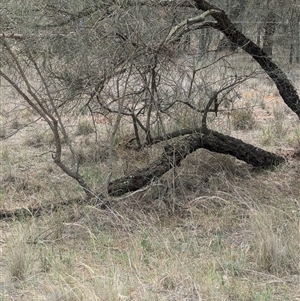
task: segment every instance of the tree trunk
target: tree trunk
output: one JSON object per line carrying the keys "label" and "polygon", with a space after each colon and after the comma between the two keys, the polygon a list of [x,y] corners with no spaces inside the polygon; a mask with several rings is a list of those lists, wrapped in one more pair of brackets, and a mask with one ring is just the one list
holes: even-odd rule
{"label": "tree trunk", "polygon": [[269,167],[273,165],[276,165],[284,161],[283,157],[277,155],[258,148],[250,144],[245,143],[240,140],[211,130],[205,129],[200,132],[196,132],[181,139],[178,139],[175,143],[165,146],[164,150],[161,156],[145,168],[139,169],[131,174],[115,180],[109,183],[108,188],[109,195],[114,196],[119,196],[129,192],[135,191],[149,184],[154,180],[160,177],[173,167],[180,165],[181,162],[186,156],[200,148],[204,148],[214,152],[232,155],[238,159],[257,167]]}
{"label": "tree trunk", "polygon": [[258,46],[259,47],[260,47],[261,41],[261,29],[262,29],[260,24],[258,24],[257,31],[257,36],[256,43]]}
{"label": "tree trunk", "polygon": [[300,119],[300,100],[296,90],[285,74],[272,60],[265,51],[264,51],[253,42],[240,32],[234,25],[228,17],[224,11],[206,1],[202,0],[194,0],[196,7],[201,10],[206,11],[211,10],[215,10],[210,15],[218,22],[213,26],[212,24],[211,26],[220,31],[231,41],[239,46],[254,58],[258,63],[261,66],[276,85],[278,89],[280,94],[284,101],[291,109],[294,113],[295,112]]}
{"label": "tree trunk", "polygon": [[294,44],[292,41],[290,44],[289,62],[289,64],[293,64],[294,58]]}
{"label": "tree trunk", "polygon": [[300,13],[296,11],[292,13],[289,24],[290,37],[289,38],[291,42],[290,43],[290,48],[289,63],[293,65],[294,62],[299,63],[300,57]]}
{"label": "tree trunk", "polygon": [[274,13],[270,12],[269,12],[267,16],[265,21],[264,32],[263,45],[263,49],[269,57],[272,57],[273,51],[273,41],[276,28],[276,16]]}

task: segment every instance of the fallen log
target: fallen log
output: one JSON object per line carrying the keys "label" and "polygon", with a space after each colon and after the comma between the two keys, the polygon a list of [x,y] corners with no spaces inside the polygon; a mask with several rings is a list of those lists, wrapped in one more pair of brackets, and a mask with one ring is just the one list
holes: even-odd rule
{"label": "fallen log", "polygon": [[149,184],[154,180],[160,177],[172,168],[179,165],[186,156],[200,148],[204,148],[211,151],[231,155],[243,161],[256,167],[265,168],[276,165],[284,162],[284,158],[273,153],[264,150],[227,135],[222,134],[218,132],[206,129],[201,130],[203,131],[193,133],[175,141],[174,143],[166,145],[161,156],[154,161],[148,166],[123,177],[115,180],[108,184],[108,194],[111,196],[120,196],[126,193],[135,191]]}

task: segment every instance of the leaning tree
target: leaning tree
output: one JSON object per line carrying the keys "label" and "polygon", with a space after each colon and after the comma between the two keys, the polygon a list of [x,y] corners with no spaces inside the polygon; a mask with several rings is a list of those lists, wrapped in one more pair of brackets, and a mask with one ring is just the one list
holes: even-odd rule
{"label": "leaning tree", "polygon": [[[140,189],[179,164],[188,155],[200,148],[233,156],[257,167],[268,167],[285,161],[282,157],[212,129],[209,124],[228,110],[228,103],[233,102],[237,95],[236,90],[262,70],[274,83],[287,106],[300,118],[300,101],[296,89],[286,75],[265,50],[257,45],[229,16],[223,9],[206,1],[105,1],[72,1],[46,4],[39,0],[29,0],[17,5],[12,1],[2,6],[2,32],[0,37],[2,51],[0,76],[8,83],[51,129],[54,139],[52,157],[54,162],[66,173],[77,181],[89,198],[98,197],[102,192],[92,191],[81,172],[81,163],[71,131],[67,124],[67,115],[85,112],[94,121],[101,115],[110,122],[109,139],[111,156],[116,144],[116,137],[124,123],[132,134],[125,147],[139,150],[160,143],[164,145],[160,156],[147,166],[117,179],[111,173],[107,179],[107,191],[112,197]],[[219,41],[224,37],[237,49],[257,61],[257,68],[248,72],[241,72],[228,57],[236,54],[217,52]],[[233,12],[235,17],[240,18],[245,8]],[[71,154],[72,161],[65,159],[64,152]],[[100,139],[95,125],[95,140]]]}

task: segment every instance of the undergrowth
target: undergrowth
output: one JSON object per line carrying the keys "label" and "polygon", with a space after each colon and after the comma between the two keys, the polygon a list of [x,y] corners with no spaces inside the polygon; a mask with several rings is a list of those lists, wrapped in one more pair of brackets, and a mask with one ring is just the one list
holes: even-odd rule
{"label": "undergrowth", "polygon": [[[47,203],[47,210],[40,212],[39,216],[32,215],[0,221],[1,238],[0,243],[0,300],[134,300],[195,300],[266,301],[299,300],[300,262],[300,238],[299,234],[300,206],[299,158],[292,157],[285,163],[271,170],[258,170],[227,155],[216,154],[205,150],[198,150],[186,158],[179,167],[173,169],[144,189],[120,198],[109,198],[105,207],[98,203],[84,203],[81,188],[61,172],[51,161],[52,136],[41,128],[35,132],[28,128],[24,135],[14,136],[12,140],[2,140],[0,156],[1,170],[0,202],[3,209],[27,208]],[[123,147],[122,141],[128,142],[127,136],[117,137],[115,151],[111,152],[108,144],[94,141],[94,128],[91,122],[83,121],[74,130],[75,150],[81,165],[80,170],[93,189],[104,189],[111,172],[117,177],[147,165],[159,155],[163,146],[159,145],[140,151]],[[251,119],[258,115],[236,115],[238,133],[251,141],[253,134],[258,135],[261,145],[276,151],[276,147],[284,145],[291,149],[299,145],[299,128],[283,118],[284,114],[279,109],[273,112],[273,119],[266,125]],[[82,200],[68,205],[57,205],[71,200]],[[64,160],[71,160],[68,153]]]}

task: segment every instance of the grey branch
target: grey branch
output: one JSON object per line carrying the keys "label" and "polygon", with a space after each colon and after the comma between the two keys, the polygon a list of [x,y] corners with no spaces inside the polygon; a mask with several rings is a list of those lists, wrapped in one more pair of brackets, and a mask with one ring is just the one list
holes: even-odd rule
{"label": "grey branch", "polygon": [[171,29],[170,33],[169,34],[166,39],[166,43],[171,43],[176,41],[185,33],[191,30],[192,29],[191,25],[197,24],[197,27],[206,27],[212,22],[206,22],[205,19],[212,14],[218,12],[215,10],[208,10],[200,15],[183,21]]}

